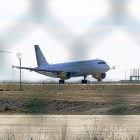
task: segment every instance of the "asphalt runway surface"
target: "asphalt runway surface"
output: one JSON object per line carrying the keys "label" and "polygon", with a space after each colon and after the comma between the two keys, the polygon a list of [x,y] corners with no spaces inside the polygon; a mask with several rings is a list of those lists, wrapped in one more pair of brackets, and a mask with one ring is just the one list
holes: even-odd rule
{"label": "asphalt runway surface", "polygon": [[64,129],[67,125],[67,132],[72,135],[82,135],[86,134],[88,129],[88,133],[92,133],[95,128],[95,124],[97,127],[96,131],[98,132],[104,129],[104,130],[106,134],[109,130],[111,133],[120,134],[124,136],[127,136],[131,134],[136,134],[139,132],[140,128],[140,116],[138,115],[120,115],[116,116],[106,115],[58,115],[0,115],[0,137],[4,139],[8,137],[14,137],[18,139],[20,138],[20,140],[28,138],[39,138],[43,140],[44,138],[49,139],[51,139],[53,133],[53,136],[59,133],[62,133],[63,127]]}
{"label": "asphalt runway surface", "polygon": [[[97,85],[140,85],[140,82],[94,82],[86,84],[76,83],[72,82],[74,83],[70,83],[66,82],[65,84],[53,83],[42,83],[44,82],[39,83],[35,82],[36,83],[29,83],[23,82],[22,85],[63,85],[61,86],[66,85],[79,85],[83,86],[90,85],[90,86]],[[0,83],[0,85],[19,85],[19,83]]]}

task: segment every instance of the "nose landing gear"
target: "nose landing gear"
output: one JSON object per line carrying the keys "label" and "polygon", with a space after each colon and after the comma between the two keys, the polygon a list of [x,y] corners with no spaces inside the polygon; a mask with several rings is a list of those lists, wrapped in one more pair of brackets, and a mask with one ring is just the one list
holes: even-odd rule
{"label": "nose landing gear", "polygon": [[101,79],[97,79],[98,82],[103,81]]}
{"label": "nose landing gear", "polygon": [[81,83],[83,84],[87,84],[87,80],[82,80]]}
{"label": "nose landing gear", "polygon": [[60,79],[59,82],[59,84],[64,84],[65,82],[65,80],[64,79]]}
{"label": "nose landing gear", "polygon": [[84,80],[81,81],[82,84],[87,84],[87,80],[85,78],[88,76],[84,76]]}

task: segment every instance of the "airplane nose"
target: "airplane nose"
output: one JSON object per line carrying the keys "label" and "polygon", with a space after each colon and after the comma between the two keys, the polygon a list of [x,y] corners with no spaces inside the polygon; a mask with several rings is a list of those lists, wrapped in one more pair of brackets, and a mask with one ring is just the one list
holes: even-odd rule
{"label": "airplane nose", "polygon": [[110,69],[109,65],[106,65],[106,71],[110,70]]}
{"label": "airplane nose", "polygon": [[108,64],[107,67],[107,71],[110,70],[110,66]]}

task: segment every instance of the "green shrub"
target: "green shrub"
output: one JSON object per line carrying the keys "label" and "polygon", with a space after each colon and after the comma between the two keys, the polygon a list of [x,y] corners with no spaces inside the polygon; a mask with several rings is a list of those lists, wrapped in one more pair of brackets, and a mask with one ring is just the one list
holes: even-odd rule
{"label": "green shrub", "polygon": [[119,106],[121,107],[114,108],[109,110],[109,115],[111,113],[113,115],[121,115],[126,114],[127,108],[124,106]]}
{"label": "green shrub", "polygon": [[46,99],[48,100],[35,98],[33,99],[31,99],[28,104],[27,107],[29,109],[30,113],[45,113],[46,111],[46,109],[50,102],[50,100]]}

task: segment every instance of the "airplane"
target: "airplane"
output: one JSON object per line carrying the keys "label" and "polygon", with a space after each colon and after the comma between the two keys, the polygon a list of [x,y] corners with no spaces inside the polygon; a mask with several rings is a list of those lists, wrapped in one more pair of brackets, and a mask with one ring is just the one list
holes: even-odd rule
{"label": "airplane", "polygon": [[99,59],[88,60],[82,61],[71,62],[65,63],[53,64],[49,64],[46,60],[39,46],[38,45],[34,45],[37,62],[38,67],[33,68],[25,67],[12,66],[13,68],[24,69],[36,72],[43,75],[56,78],[60,78],[59,83],[59,84],[63,84],[66,82],[64,81],[73,77],[78,77],[82,76],[85,78],[80,82],[83,84],[87,84],[88,82],[86,79],[87,75],[93,75],[91,76],[99,81],[100,81],[106,77],[106,73],[104,73],[111,69],[110,68],[108,64],[103,60]]}

